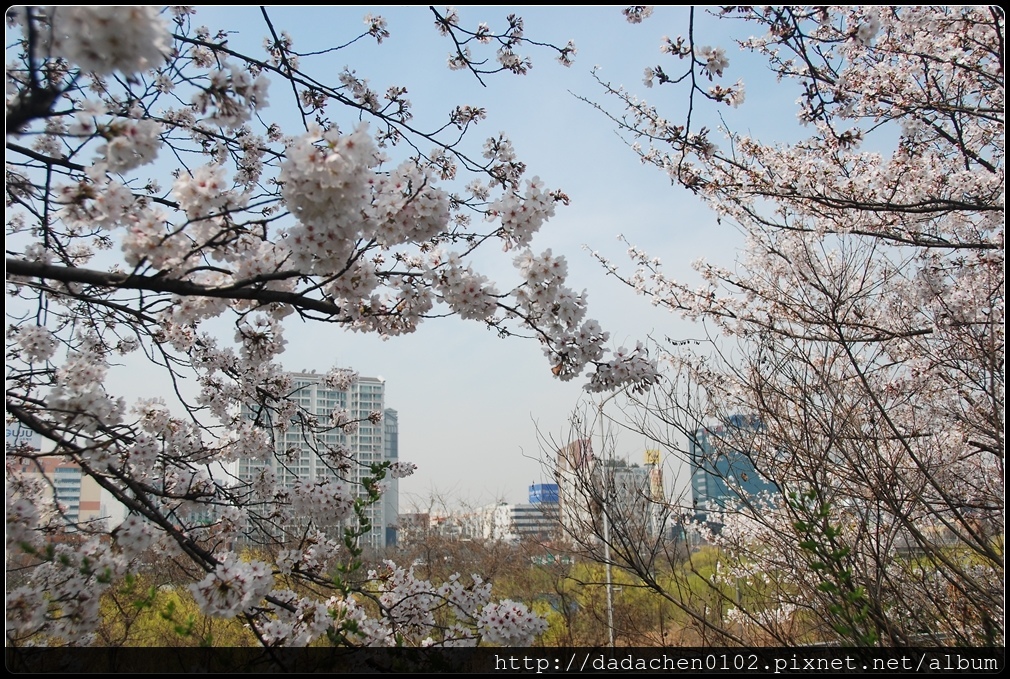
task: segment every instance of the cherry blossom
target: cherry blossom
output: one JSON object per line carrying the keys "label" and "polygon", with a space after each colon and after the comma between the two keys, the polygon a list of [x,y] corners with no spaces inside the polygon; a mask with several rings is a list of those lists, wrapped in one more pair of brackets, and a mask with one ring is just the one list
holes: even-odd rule
{"label": "cherry blossom", "polygon": [[22,350],[24,358],[28,363],[45,361],[53,357],[58,345],[56,340],[46,327],[25,324],[17,328],[15,336],[18,344]]}
{"label": "cherry blossom", "polygon": [[[600,82],[624,111],[613,116],[640,157],[706,202],[720,220],[742,230],[747,244],[732,267],[696,261],[693,274],[669,271],[658,257],[630,245],[631,272],[601,256],[606,269],[661,307],[703,323],[710,333],[704,342],[671,342],[655,348],[667,367],[663,388],[637,400],[639,426],[689,457],[681,442],[718,429],[712,454],[743,455],[775,489],[770,497],[755,497],[724,476],[740,497],[698,529],[726,558],[727,571],[705,579],[742,588],[764,573],[773,581],[755,586],[770,598],[745,610],[735,605],[732,620],[781,644],[793,643],[802,609],[827,611],[819,637],[849,643],[999,644],[1002,638],[1003,594],[988,583],[1004,581],[1002,541],[1005,307],[1003,15],[984,8],[730,7],[718,14],[749,22],[758,34],[742,43],[744,55],[765,59],[778,79],[799,84],[798,115],[805,137],[788,144],[758,140],[728,124],[719,134],[692,126],[693,108],[708,100],[746,109],[743,81],[729,87],[718,81],[728,66],[727,47],[699,46],[700,33],[662,42],[661,53],[694,60],[681,79],[650,67],[645,80],[687,87],[688,116],[673,121],[626,89]],[[738,626],[722,625],[717,632],[734,643],[745,643]],[[647,554],[628,559],[628,568],[646,577],[638,564]],[[697,75],[715,83],[703,90]]]}
{"label": "cherry blossom", "polygon": [[723,48],[703,46],[697,49],[697,57],[702,61],[702,70],[709,79],[723,75],[723,71],[728,67],[729,63]]}
{"label": "cherry blossom", "polygon": [[[477,266],[476,245],[522,252],[568,196],[532,177],[506,134],[497,134],[468,156],[471,129],[488,116],[480,106],[448,104],[442,123],[415,123],[406,87],[394,83],[378,90],[350,67],[335,73],[331,83],[318,82],[309,69],[331,51],[305,51],[263,11],[263,53],[242,54],[227,33],[198,25],[194,9],[31,7],[10,13],[19,26],[8,49],[8,143],[14,158],[8,165],[8,421],[44,435],[47,448],[123,505],[126,519],[113,525],[76,521],[34,480],[35,452],[8,451],[7,543],[20,580],[8,587],[9,644],[87,644],[100,621],[99,602],[108,589],[143,571],[153,555],[180,563],[179,592],[188,592],[207,616],[240,617],[265,645],[305,645],[318,640],[350,644],[473,645],[484,639],[528,644],[544,622],[512,602],[492,622],[490,585],[476,576],[433,585],[394,565],[340,582],[332,574],[360,569],[361,538],[370,528],[368,513],[392,482],[415,472],[412,462],[355,460],[345,437],[383,423],[383,412],[339,404],[324,412],[308,412],[281,361],[295,317],[386,337],[414,332],[427,318],[453,314],[538,339],[565,379],[607,370],[614,388],[641,381],[655,366],[609,356],[605,332],[586,317],[585,297],[567,289],[559,257],[517,270],[512,281],[494,282]],[[518,15],[466,31],[455,11],[434,12],[440,32],[458,39],[452,62],[479,78],[501,71],[523,74],[533,62],[521,49],[545,49],[569,66],[577,48],[530,41]],[[164,385],[139,385],[144,396],[129,403],[110,387],[112,371],[139,359],[162,372]],[[344,47],[371,36],[373,50],[389,36],[385,19],[369,14]],[[349,369],[333,368],[323,378],[328,388],[347,389],[359,376]],[[318,470],[302,468],[291,436],[316,450]],[[494,53],[487,69],[473,60],[484,48]],[[290,117],[274,109],[280,101],[303,115]],[[72,536],[53,547],[48,535]]]}
{"label": "cherry blossom", "polygon": [[273,580],[270,570],[264,563],[255,561],[246,562],[238,560],[234,555],[227,555],[217,567],[202,580],[191,587],[197,602],[203,611],[211,615],[231,617],[250,607],[270,592]]}
{"label": "cherry blossom", "polygon": [[108,143],[98,147],[97,151],[103,157],[110,172],[124,172],[149,163],[155,160],[160,142],[159,138],[162,128],[157,122],[149,120],[135,120],[113,125],[109,127],[106,133],[109,139]]}
{"label": "cherry blossom", "polygon": [[389,37],[390,33],[387,29],[387,21],[381,16],[374,16],[371,14],[366,14],[364,18],[364,22],[368,28],[368,33],[374,37],[379,44],[385,39]]}
{"label": "cherry blossom", "polygon": [[478,626],[482,633],[491,642],[507,646],[528,646],[535,636],[546,630],[546,622],[534,614],[523,604],[508,600],[497,603],[489,603],[481,609]]}
{"label": "cherry blossom", "polygon": [[392,464],[389,471],[392,478],[403,478],[412,475],[418,467],[412,463],[406,462],[397,462]]}
{"label": "cherry blossom", "polygon": [[170,38],[167,27],[154,6],[135,6],[120,11],[113,7],[49,7],[44,15],[49,29],[42,37],[43,44],[47,44],[54,55],[61,56],[87,70],[103,76],[118,71],[127,75],[159,66],[168,56]]}
{"label": "cherry blossom", "polygon": [[633,24],[641,23],[644,19],[648,18],[653,14],[654,6],[629,6],[622,11],[627,21]]}

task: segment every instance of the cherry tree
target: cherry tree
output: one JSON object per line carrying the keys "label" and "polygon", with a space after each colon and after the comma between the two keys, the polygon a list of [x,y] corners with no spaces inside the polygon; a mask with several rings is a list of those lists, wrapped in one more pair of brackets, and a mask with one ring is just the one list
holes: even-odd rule
{"label": "cherry tree", "polygon": [[[707,534],[727,560],[705,582],[732,615],[714,619],[685,598],[676,599],[729,642],[762,640],[780,644],[825,640],[862,644],[1002,644],[1004,639],[1004,454],[1005,396],[1004,157],[1004,15],[1000,9],[983,7],[738,7],[713,12],[720,20],[741,22],[757,35],[734,45],[709,45],[692,9],[685,36],[661,39],[662,62],[645,68],[645,85],[686,104],[681,117],[669,117],[628,89],[599,80],[610,99],[596,106],[611,117],[637,155],[710,205],[720,220],[736,225],[746,237],[746,248],[732,269],[700,260],[695,267],[702,284],[678,280],[647,253],[629,244],[633,271],[604,259],[609,271],[661,307],[706,324],[708,341],[665,344],[663,388],[635,398],[639,428],[685,456],[707,426],[711,455],[744,455],[775,492],[757,498],[741,490],[740,479],[724,478],[739,497],[723,509],[720,531]],[[809,136],[791,143],[768,143],[731,130],[699,127],[703,107],[746,107],[745,81],[732,78],[737,58],[765,60],[786,92],[798,92],[798,118]],[[630,559],[617,560],[667,596],[678,596]],[[650,7],[629,8],[628,20],[638,24],[652,13]],[[692,507],[670,500],[692,518]]]}
{"label": "cherry tree", "polygon": [[[485,110],[460,103],[435,130],[415,126],[405,87],[377,90],[350,68],[324,83],[311,64],[341,49],[300,53],[293,38],[262,9],[263,53],[247,55],[229,46],[229,33],[201,27],[192,7],[26,7],[9,11],[6,117],[7,420],[43,435],[52,454],[74,463],[128,511],[122,525],[72,524],[31,477],[41,453],[23,446],[7,452],[8,644],[89,643],[103,590],[134,572],[145,552],[175,562],[204,614],[240,618],[263,645],[304,645],[321,636],[345,644],[528,643],[544,624],[521,603],[491,600],[489,583],[459,577],[437,586],[390,562],[357,579],[333,575],[359,570],[357,541],[368,505],[379,501],[385,478],[410,474],[412,464],[371,464],[362,490],[343,480],[357,460],[340,444],[326,444],[323,433],[349,431],[365,419],[341,411],[327,418],[301,409],[279,360],[285,346],[285,319],[295,318],[388,337],[413,332],[425,318],[454,314],[541,342],[553,373],[565,381],[587,374],[587,389],[647,388],[658,376],[644,349],[607,356],[608,333],[586,315],[585,296],[567,288],[565,257],[529,249],[532,237],[568,197],[527,172],[506,135],[493,135],[469,150]],[[518,52],[530,46],[549,51],[568,66],[576,47],[533,43],[524,36],[522,19],[511,14],[504,31],[462,28],[454,11],[432,11],[436,29],[453,42],[448,64],[483,80],[500,71],[522,74],[531,62]],[[273,437],[278,428],[295,428],[313,441],[330,474],[284,486],[271,474],[241,480],[234,471],[240,459],[286,465]],[[105,385],[113,364],[140,359],[161,370],[171,387],[130,403]],[[473,267],[472,253],[495,243],[516,263],[517,280],[501,287]],[[347,43],[389,37],[384,18],[367,14],[361,32]],[[245,535],[273,535],[253,553],[239,553]],[[354,374],[337,368],[325,377],[329,385],[348,384]],[[342,535],[323,529],[345,523]],[[51,539],[72,530],[76,539]],[[182,382],[199,385],[194,396]]]}

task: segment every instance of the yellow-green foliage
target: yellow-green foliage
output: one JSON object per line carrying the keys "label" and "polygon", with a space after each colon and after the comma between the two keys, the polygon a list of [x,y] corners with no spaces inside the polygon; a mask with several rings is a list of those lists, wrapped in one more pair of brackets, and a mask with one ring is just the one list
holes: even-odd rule
{"label": "yellow-green foliage", "polygon": [[238,646],[257,646],[257,640],[239,621],[209,617],[202,614],[188,590],[184,587],[155,585],[151,576],[128,576],[123,582],[113,588],[102,597],[100,609],[102,620],[97,633],[95,645],[145,647]]}

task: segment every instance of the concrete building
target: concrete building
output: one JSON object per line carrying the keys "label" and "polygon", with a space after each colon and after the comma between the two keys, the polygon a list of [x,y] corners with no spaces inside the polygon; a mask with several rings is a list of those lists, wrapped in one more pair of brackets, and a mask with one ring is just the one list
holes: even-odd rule
{"label": "concrete building", "polygon": [[107,518],[107,513],[101,504],[102,490],[94,479],[84,475],[81,467],[72,461],[60,456],[43,456],[30,461],[20,460],[21,473],[38,476],[42,480],[47,502],[53,500],[52,507],[57,511],[68,532],[74,532],[92,522],[97,522]]}
{"label": "concrete building", "polygon": [[559,528],[557,515],[544,505],[524,504],[512,504],[503,502],[496,505],[489,505],[479,510],[480,537],[487,540],[499,540],[509,542],[517,542],[527,539],[545,541],[554,540]]}
{"label": "concrete building", "polygon": [[[286,462],[281,466],[274,458],[268,462],[244,459],[240,461],[238,475],[241,480],[249,481],[265,466],[271,466],[279,484],[290,486],[299,478],[317,480],[328,478],[341,478],[350,483],[359,494],[363,495],[362,480],[370,474],[369,465],[389,459],[395,461],[398,455],[398,420],[396,411],[384,407],[384,381],[380,378],[360,377],[345,389],[327,386],[323,374],[301,372],[291,374],[294,399],[302,411],[317,418],[319,422],[328,422],[336,409],[344,409],[351,420],[361,420],[353,431],[345,431],[335,427],[321,433],[308,431],[297,426],[275,429],[275,446]],[[365,510],[372,529],[359,539],[362,546],[378,549],[386,546],[391,536],[395,542],[395,527],[398,520],[398,482],[387,477],[388,489],[383,499]],[[320,450],[340,451],[351,463],[338,472],[334,464],[319,455]],[[367,419],[371,413],[382,413],[382,418],[377,423]],[[255,413],[249,412],[246,416],[255,417]]]}
{"label": "concrete building", "polygon": [[439,511],[429,515],[428,530],[429,535],[449,540],[468,540],[479,539],[483,535],[482,531],[483,511],[479,508],[475,510],[459,510],[448,512]]}
{"label": "concrete building", "polygon": [[557,483],[558,513],[567,540],[583,545],[594,544],[603,533],[603,512],[605,505],[612,525],[638,540],[644,540],[657,532],[655,493],[662,490],[661,482],[657,483],[655,465],[643,467],[620,459],[602,460],[594,456],[591,439],[582,439],[573,442],[558,451],[555,473]]}
{"label": "concrete building", "polygon": [[652,500],[650,470],[636,464],[629,464],[622,460],[614,460],[603,467],[611,485],[611,505],[615,507],[613,514],[618,518],[644,526],[651,523],[652,511]]}
{"label": "concrete building", "polygon": [[592,479],[596,462],[593,456],[592,443],[590,439],[578,439],[557,450],[555,477],[558,488],[559,518],[566,540],[582,544],[588,544],[595,540],[595,528],[599,527],[598,519],[601,506],[601,500],[597,491],[593,490],[598,486]]}

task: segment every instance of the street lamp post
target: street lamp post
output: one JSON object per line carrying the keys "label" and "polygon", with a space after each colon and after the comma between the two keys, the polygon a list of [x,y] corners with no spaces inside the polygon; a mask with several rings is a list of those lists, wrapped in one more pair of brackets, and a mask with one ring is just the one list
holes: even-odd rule
{"label": "street lamp post", "polygon": [[607,450],[603,424],[603,411],[605,404],[623,392],[616,392],[601,400],[597,406],[600,443],[601,461],[603,465],[603,490],[604,494],[602,503],[604,552],[606,588],[608,640],[610,648],[615,648],[615,635],[613,613],[613,589],[610,524],[608,505],[613,485],[612,480],[613,469],[608,465]]}

